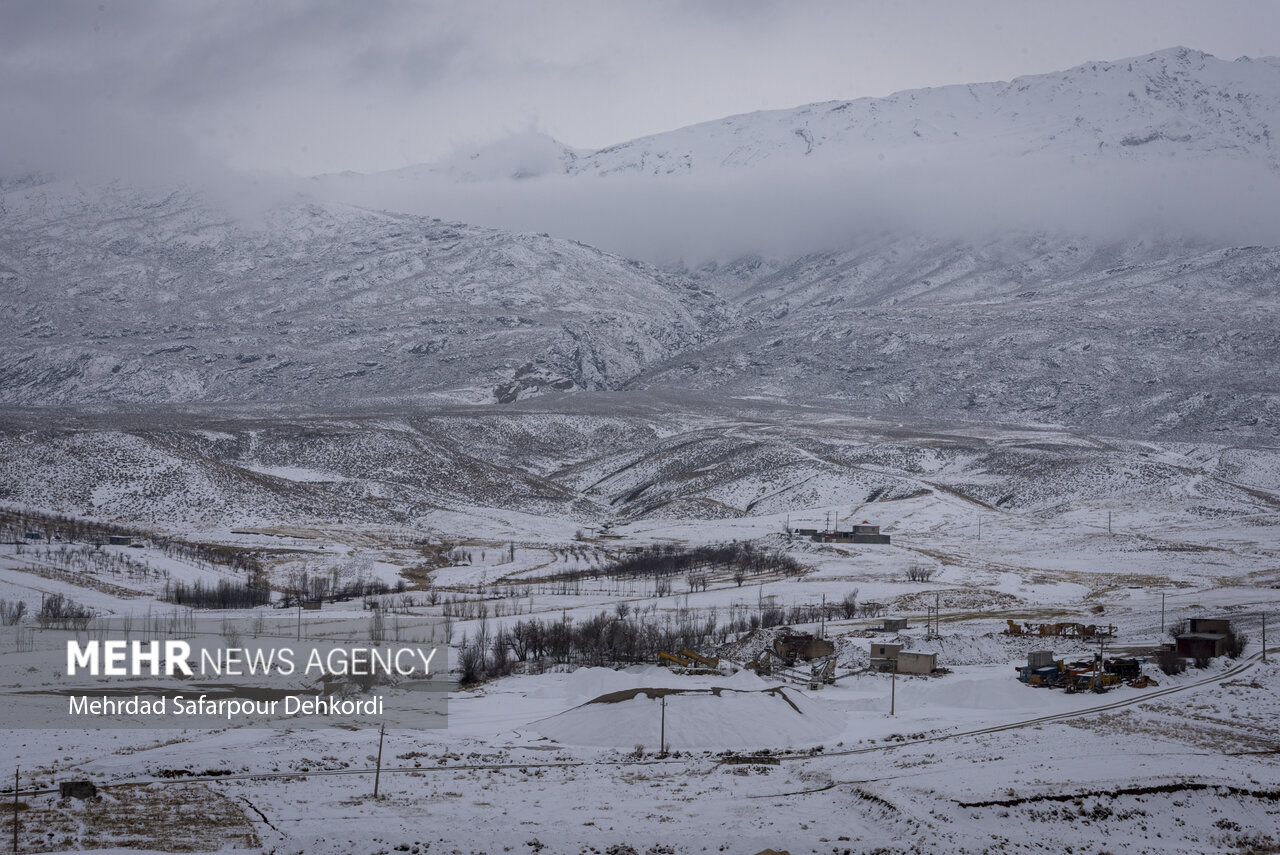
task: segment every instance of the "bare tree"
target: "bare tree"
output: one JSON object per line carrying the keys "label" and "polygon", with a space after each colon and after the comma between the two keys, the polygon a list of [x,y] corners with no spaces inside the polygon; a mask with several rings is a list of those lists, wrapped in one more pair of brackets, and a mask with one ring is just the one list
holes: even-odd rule
{"label": "bare tree", "polygon": [[26,613],[27,607],[25,601],[18,600],[10,601],[0,599],[0,621],[6,626],[12,626],[18,624]]}
{"label": "bare tree", "polygon": [[936,573],[936,568],[932,566],[921,564],[911,564],[907,570],[907,579],[914,582],[929,581]]}

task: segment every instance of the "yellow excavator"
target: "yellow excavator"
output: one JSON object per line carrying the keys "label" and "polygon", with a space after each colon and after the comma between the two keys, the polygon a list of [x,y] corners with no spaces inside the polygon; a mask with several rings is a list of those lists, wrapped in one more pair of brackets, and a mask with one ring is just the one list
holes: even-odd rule
{"label": "yellow excavator", "polygon": [[708,657],[698,653],[688,648],[680,648],[679,655],[687,659],[695,661],[710,669],[718,669],[720,662],[719,658],[714,657]]}

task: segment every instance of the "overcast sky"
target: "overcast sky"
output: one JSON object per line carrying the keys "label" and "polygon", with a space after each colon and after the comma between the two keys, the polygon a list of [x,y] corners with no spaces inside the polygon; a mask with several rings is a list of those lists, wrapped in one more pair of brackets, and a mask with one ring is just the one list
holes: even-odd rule
{"label": "overcast sky", "polygon": [[755,2],[751,0],[591,2],[398,2],[390,0],[323,2],[61,2],[57,0],[5,0],[0,6],[0,107],[6,115],[0,149],[3,171],[77,169],[96,173],[174,168],[193,162],[301,174],[346,170],[373,171],[438,159],[455,150],[533,128],[578,147],[593,148],[734,113],[934,85],[1004,79],[1183,44],[1224,57],[1280,55],[1280,3],[1171,0],[1039,3],[1028,0],[918,2]]}

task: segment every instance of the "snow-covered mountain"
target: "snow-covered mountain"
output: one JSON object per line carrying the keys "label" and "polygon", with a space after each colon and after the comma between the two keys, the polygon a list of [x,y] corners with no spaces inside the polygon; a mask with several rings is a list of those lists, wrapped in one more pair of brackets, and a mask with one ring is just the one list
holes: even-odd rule
{"label": "snow-covered mountain", "polygon": [[179,190],[162,197],[120,189],[41,183],[12,187],[0,196],[0,301],[9,324],[0,340],[0,401],[25,404],[291,400],[338,406],[381,399],[507,401],[542,390],[608,389],[653,364],[718,335],[724,317],[720,299],[690,281],[568,241],[482,229],[425,218],[316,204],[294,204],[273,209],[251,224],[226,214],[200,196]]}
{"label": "snow-covered mountain", "polygon": [[1090,62],[1065,71],[1016,78],[1011,81],[948,86],[901,92],[885,97],[818,103],[795,108],[739,115],[634,140],[563,161],[565,171],[576,174],[644,173],[656,175],[693,172],[715,167],[748,167],[776,161],[827,156],[840,159],[875,158],[888,152],[971,146],[1002,157],[1047,152],[1085,157],[1224,155],[1265,163],[1272,170],[1280,169],[1280,153],[1271,128],[1280,126],[1280,58],[1223,60],[1199,51],[1178,47],[1113,62]]}
{"label": "snow-covered mountain", "polygon": [[[1216,198],[1217,207],[1184,204],[1186,217],[1220,226],[1216,235],[1110,228],[1107,210],[1082,206],[1078,216],[1098,223],[1088,234],[1048,224],[931,233],[895,224],[856,228],[822,251],[763,252],[667,271],[565,240],[323,201],[289,202],[246,222],[190,190],[162,194],[32,180],[0,186],[0,304],[11,321],[0,341],[0,401],[23,405],[288,401],[317,407],[446,402],[499,403],[575,390],[648,390],[662,395],[714,392],[825,406],[900,420],[1066,425],[1120,436],[1274,438],[1280,430],[1280,251],[1239,239],[1234,226],[1257,218],[1255,199]],[[997,83],[947,87],[732,117],[589,152],[533,134],[391,177],[407,195],[448,182],[467,196],[502,201],[505,187],[622,185],[641,194],[710,171],[729,183],[798,162],[810,177],[836,176],[849,163],[915,157],[939,175],[973,162],[945,152],[980,153],[987,162],[1030,164],[1054,180],[1053,164],[1103,163],[1123,195],[1133,169],[1175,188],[1188,183],[1184,165],[1212,178],[1224,163],[1267,179],[1248,188],[1269,199],[1280,174],[1271,127],[1280,121],[1280,59],[1226,61],[1180,47],[1145,56]],[[657,227],[663,208],[593,205],[585,214],[620,216],[637,232]],[[342,175],[311,182],[314,198],[388,177]],[[666,210],[678,229],[702,213]],[[922,181],[912,204],[928,206],[933,185]],[[1163,207],[1165,200],[1141,197],[1133,212]],[[557,196],[559,207],[596,197]],[[952,219],[974,218],[962,203]]]}
{"label": "snow-covered mountain", "polygon": [[753,259],[700,271],[701,279],[734,297],[745,321],[735,334],[648,371],[628,388],[691,388],[842,406],[850,411],[909,420],[1065,425],[1126,435],[1272,438],[1280,434],[1280,250],[1261,248],[1206,249],[1155,241],[1103,244],[1065,238],[1014,236],[981,243],[914,238],[889,238],[780,264]]}

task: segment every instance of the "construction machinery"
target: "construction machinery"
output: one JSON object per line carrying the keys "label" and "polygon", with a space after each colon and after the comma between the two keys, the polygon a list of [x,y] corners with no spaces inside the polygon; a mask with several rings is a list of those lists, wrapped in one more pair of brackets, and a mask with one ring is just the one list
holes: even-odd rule
{"label": "construction machinery", "polygon": [[811,684],[818,684],[835,685],[836,656],[828,657],[822,664],[815,664],[812,669]]}
{"label": "construction machinery", "polygon": [[1156,683],[1141,673],[1141,662],[1136,659],[1116,659],[1106,660],[1099,657],[1089,660],[1069,662],[1053,659],[1051,651],[1033,651],[1028,656],[1027,666],[1018,667],[1019,679],[1031,686],[1040,687],[1061,688],[1070,693],[1089,690],[1097,692],[1104,692],[1125,682],[1140,689]]}
{"label": "construction machinery", "polygon": [[718,669],[720,664],[719,658],[705,656],[694,651],[686,647],[679,650],[679,655],[689,660],[695,661],[710,669]]}
{"label": "construction machinery", "polygon": [[692,661],[683,657],[668,653],[665,651],[659,651],[658,654],[659,659],[666,663],[672,664],[680,667],[687,668],[692,666]]}

